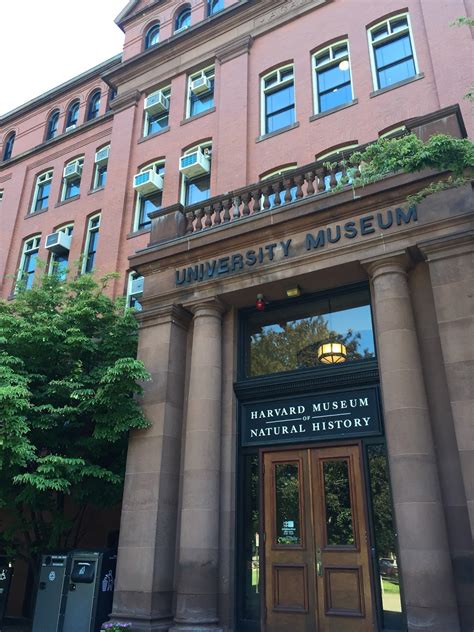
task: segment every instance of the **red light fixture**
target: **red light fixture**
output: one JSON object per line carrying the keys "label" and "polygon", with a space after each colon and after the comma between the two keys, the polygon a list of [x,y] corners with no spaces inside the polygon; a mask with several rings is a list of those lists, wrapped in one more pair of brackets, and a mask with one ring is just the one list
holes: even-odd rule
{"label": "red light fixture", "polygon": [[257,294],[257,298],[255,306],[258,311],[264,311],[265,309],[265,303],[264,299],[263,294]]}

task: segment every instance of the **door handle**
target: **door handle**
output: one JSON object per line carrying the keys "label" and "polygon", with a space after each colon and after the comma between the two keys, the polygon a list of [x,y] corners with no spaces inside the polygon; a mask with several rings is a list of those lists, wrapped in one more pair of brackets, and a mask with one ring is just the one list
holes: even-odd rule
{"label": "door handle", "polygon": [[322,561],[321,550],[319,547],[316,552],[316,566],[317,576],[322,577],[323,575],[323,570]]}

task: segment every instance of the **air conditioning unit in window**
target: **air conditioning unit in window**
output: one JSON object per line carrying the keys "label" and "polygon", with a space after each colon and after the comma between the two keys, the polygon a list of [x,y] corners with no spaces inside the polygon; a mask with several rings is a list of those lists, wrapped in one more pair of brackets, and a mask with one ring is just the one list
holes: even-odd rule
{"label": "air conditioning unit in window", "polygon": [[133,188],[138,192],[145,195],[160,191],[163,189],[163,177],[152,169],[149,169],[138,173],[134,176],[133,183]]}
{"label": "air conditioning unit in window", "polygon": [[110,147],[108,146],[103,148],[96,152],[95,157],[95,163],[101,166],[107,163],[109,157]]}
{"label": "air conditioning unit in window", "polygon": [[209,173],[210,169],[210,161],[209,156],[204,154],[200,147],[199,149],[191,153],[185,155],[180,158],[179,169],[182,174],[189,178]]}
{"label": "air conditioning unit in window", "polygon": [[46,239],[45,248],[51,252],[58,253],[62,254],[68,252],[70,248],[72,236],[64,232],[60,231],[47,235]]}
{"label": "air conditioning unit in window", "polygon": [[133,278],[131,283],[130,294],[134,295],[143,293],[144,281],[144,277],[140,276]]}
{"label": "air conditioning unit in window", "polygon": [[82,167],[78,160],[70,163],[64,168],[63,177],[67,179],[75,178],[81,176],[82,171]]}
{"label": "air conditioning unit in window", "polygon": [[144,109],[148,114],[153,115],[163,113],[169,111],[169,98],[163,95],[163,92],[160,90],[145,99]]}
{"label": "air conditioning unit in window", "polygon": [[208,77],[203,75],[191,81],[190,89],[193,94],[198,95],[210,91],[211,87],[211,83]]}

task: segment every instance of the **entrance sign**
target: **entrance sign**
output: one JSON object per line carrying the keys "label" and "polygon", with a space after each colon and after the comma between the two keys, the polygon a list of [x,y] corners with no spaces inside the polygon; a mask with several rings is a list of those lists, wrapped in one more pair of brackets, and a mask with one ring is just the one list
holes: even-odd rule
{"label": "entrance sign", "polygon": [[361,389],[328,393],[322,393],[242,405],[241,426],[241,440],[243,446],[266,444],[291,443],[376,435],[381,433],[381,423],[378,390],[375,386]]}

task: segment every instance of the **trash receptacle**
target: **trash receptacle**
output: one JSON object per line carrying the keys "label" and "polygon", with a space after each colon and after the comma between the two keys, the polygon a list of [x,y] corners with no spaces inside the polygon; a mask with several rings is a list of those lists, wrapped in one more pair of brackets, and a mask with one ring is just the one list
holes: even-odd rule
{"label": "trash receptacle", "polygon": [[4,559],[0,559],[0,624],[3,623],[6,612],[7,605],[13,572],[12,563]]}
{"label": "trash receptacle", "polygon": [[69,568],[69,558],[67,554],[63,553],[56,554],[46,554],[42,556],[39,581],[33,623],[32,632],[61,632],[68,584]]}
{"label": "trash receptacle", "polygon": [[99,551],[77,550],[70,553],[70,571],[63,625],[63,632],[99,632],[102,624],[108,620],[112,607],[116,560],[116,554],[106,550]]}

